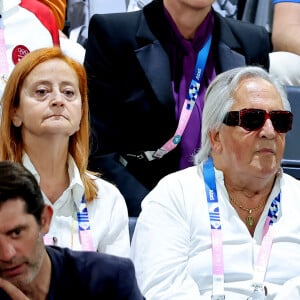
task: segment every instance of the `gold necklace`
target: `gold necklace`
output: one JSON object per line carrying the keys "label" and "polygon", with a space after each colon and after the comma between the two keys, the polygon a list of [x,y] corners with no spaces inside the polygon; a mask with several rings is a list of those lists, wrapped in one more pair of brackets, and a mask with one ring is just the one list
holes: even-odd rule
{"label": "gold necklace", "polygon": [[254,222],[254,218],[251,213],[259,209],[264,205],[265,205],[265,202],[261,203],[257,206],[253,208],[249,208],[245,207],[238,202],[234,199],[230,197],[230,201],[240,208],[241,210],[249,212],[248,213],[248,215],[245,220],[246,220],[246,222],[247,226],[251,228],[253,226]]}

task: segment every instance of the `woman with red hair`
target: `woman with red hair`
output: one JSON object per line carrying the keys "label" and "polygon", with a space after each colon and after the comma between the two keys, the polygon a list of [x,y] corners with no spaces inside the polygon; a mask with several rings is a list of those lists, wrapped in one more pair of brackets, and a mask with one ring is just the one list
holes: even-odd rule
{"label": "woman with red hair", "polygon": [[2,100],[2,116],[0,132],[0,159],[20,162],[34,174],[42,189],[45,202],[53,207],[54,215],[49,233],[44,237],[46,244],[52,244],[77,250],[93,250],[123,256],[128,256],[129,248],[128,215],[124,199],[116,187],[87,171],[87,164],[89,152],[89,127],[86,73],[82,65],[62,53],[60,49],[55,47],[36,50],[28,54],[17,64],[8,80]]}

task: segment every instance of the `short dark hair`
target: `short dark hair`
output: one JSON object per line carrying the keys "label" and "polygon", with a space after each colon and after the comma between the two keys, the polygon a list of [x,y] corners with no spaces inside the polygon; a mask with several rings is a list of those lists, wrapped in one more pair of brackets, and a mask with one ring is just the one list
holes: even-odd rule
{"label": "short dark hair", "polygon": [[31,214],[34,216],[38,224],[41,225],[41,217],[43,209],[45,205],[41,191],[38,183],[32,173],[25,168],[22,164],[14,162],[8,161],[0,161],[0,208],[3,203],[9,200],[17,198],[21,198],[25,203],[25,207],[26,213]]}

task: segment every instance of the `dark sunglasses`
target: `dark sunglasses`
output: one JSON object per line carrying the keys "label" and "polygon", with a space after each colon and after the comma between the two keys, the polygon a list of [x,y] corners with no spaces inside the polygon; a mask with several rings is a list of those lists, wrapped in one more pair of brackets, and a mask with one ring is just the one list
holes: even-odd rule
{"label": "dark sunglasses", "polygon": [[223,123],[229,126],[239,126],[243,128],[248,131],[254,131],[259,129],[263,127],[267,119],[270,119],[275,130],[280,133],[285,133],[292,129],[293,115],[290,111],[277,110],[275,111],[267,112],[261,109],[243,109],[239,111],[228,111],[224,119]]}

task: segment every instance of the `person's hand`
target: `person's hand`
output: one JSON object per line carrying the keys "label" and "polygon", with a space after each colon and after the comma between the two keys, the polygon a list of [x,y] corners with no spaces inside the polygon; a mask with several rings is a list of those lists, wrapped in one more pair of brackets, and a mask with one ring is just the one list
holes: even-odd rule
{"label": "person's hand", "polygon": [[8,281],[2,278],[0,278],[0,288],[2,288],[12,300],[30,300],[23,292],[14,285]]}

